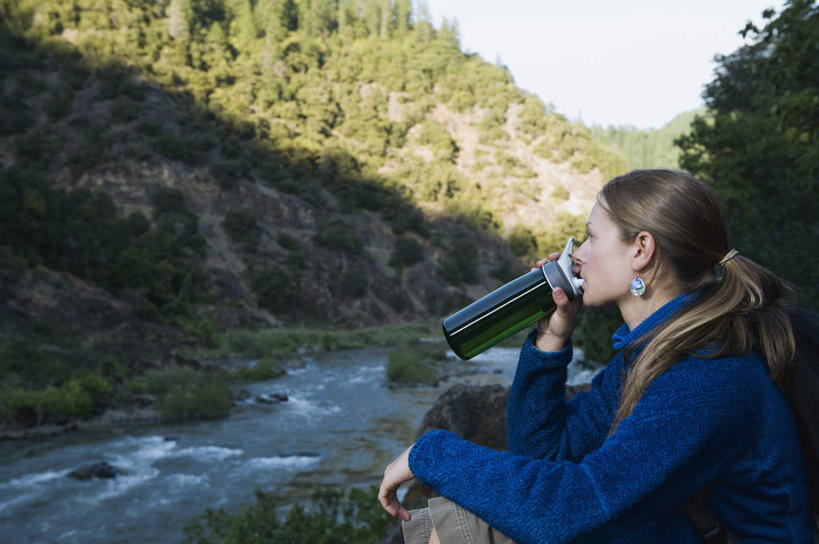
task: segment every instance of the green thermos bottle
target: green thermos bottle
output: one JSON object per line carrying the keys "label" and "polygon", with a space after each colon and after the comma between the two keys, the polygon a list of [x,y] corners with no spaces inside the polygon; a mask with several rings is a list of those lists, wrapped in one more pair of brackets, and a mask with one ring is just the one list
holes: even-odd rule
{"label": "green thermos bottle", "polygon": [[574,276],[572,272],[572,253],[575,239],[570,238],[559,258],[504,285],[443,320],[443,332],[450,347],[457,356],[464,360],[470,359],[511,335],[531,325],[554,309],[554,303],[550,292],[560,286],[571,300],[581,295],[583,280]]}

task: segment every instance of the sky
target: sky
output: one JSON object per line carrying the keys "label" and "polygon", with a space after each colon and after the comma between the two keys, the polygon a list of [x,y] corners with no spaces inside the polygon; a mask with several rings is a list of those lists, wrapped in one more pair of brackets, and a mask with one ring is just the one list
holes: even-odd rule
{"label": "sky", "polygon": [[738,33],[750,19],[759,26],[765,25],[760,13],[767,8],[782,11],[784,0],[552,0],[426,0],[434,24],[438,28],[444,17],[457,20],[462,50],[478,54],[489,63],[500,62],[509,68],[518,86],[539,96],[543,102],[553,104],[558,112],[589,125],[629,125],[644,129],[661,127],[676,115],[703,106],[702,93],[705,84],[713,79],[715,54],[729,54],[745,43]]}

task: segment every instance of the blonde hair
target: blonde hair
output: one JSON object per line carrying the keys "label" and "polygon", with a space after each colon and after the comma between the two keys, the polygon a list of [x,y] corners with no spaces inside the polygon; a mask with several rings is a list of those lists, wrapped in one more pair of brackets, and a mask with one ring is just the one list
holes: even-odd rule
{"label": "blonde hair", "polygon": [[[697,353],[701,357],[713,358],[756,350],[766,362],[775,381],[783,380],[795,350],[794,339],[784,301],[787,291],[783,283],[771,272],[740,254],[719,265],[720,261],[730,249],[726,224],[718,198],[708,186],[689,174],[671,170],[635,170],[608,182],[600,192],[599,200],[619,228],[621,239],[631,241],[641,230],[651,233],[655,240],[655,257],[669,266],[680,287],[685,291],[702,289],[703,295],[659,328],[652,331],[628,348],[645,343],[644,348],[629,369],[612,429],[629,415],[650,383],[685,356]],[[699,351],[708,348],[706,356]]]}

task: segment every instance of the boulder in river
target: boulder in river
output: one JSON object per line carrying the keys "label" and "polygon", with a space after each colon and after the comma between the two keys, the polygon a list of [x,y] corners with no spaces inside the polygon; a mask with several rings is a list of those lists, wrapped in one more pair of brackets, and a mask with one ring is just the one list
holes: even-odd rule
{"label": "boulder in river", "polygon": [[100,462],[98,463],[92,463],[81,466],[68,474],[68,476],[79,480],[89,480],[95,478],[100,478],[107,479],[116,478],[121,471],[105,462]]}
{"label": "boulder in river", "polygon": [[282,402],[288,401],[289,399],[288,395],[283,393],[276,393],[272,394],[263,394],[259,395],[255,398],[255,402],[262,404],[274,404]]}

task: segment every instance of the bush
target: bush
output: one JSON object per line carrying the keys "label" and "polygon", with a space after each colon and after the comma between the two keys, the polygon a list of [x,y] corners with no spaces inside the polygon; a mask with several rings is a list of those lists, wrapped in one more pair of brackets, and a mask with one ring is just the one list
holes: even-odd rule
{"label": "bush", "polygon": [[395,239],[395,246],[391,257],[389,261],[390,265],[397,268],[405,266],[410,266],[421,261],[424,257],[424,247],[419,242],[412,238],[402,237]]}
{"label": "bush", "polygon": [[377,490],[374,486],[368,490],[353,488],[346,492],[329,489],[316,489],[312,494],[310,504],[306,507],[300,504],[291,506],[284,518],[280,514],[282,505],[272,496],[256,490],[256,503],[232,513],[222,510],[207,509],[202,520],[184,527],[188,544],[237,544],[269,542],[324,544],[373,544],[383,538],[392,519],[379,505],[377,499]]}
{"label": "bush", "polygon": [[243,368],[239,371],[237,376],[240,380],[251,381],[266,381],[278,378],[286,374],[285,370],[281,368],[277,359],[270,356],[263,356],[252,366]]}
{"label": "bush", "polygon": [[177,137],[169,133],[162,133],[153,138],[153,145],[155,150],[166,158],[192,165],[200,163],[200,157],[191,144],[191,142],[185,139]]}
{"label": "bush", "polygon": [[420,348],[414,345],[413,347],[394,350],[389,353],[386,374],[389,381],[410,384],[436,385],[441,377],[439,370],[440,361],[446,360],[445,351],[441,348]]}
{"label": "bush", "polygon": [[159,370],[153,370],[129,383],[130,388],[136,392],[143,392],[151,394],[157,398],[156,408],[163,420],[170,421],[191,419],[224,417],[229,413],[231,402],[231,393],[228,387],[220,377],[202,373],[186,367],[172,366]]}
{"label": "bush", "polygon": [[508,242],[512,254],[519,257],[524,255],[529,256],[533,255],[537,249],[537,242],[531,230],[521,224],[516,224],[510,233]]}
{"label": "bush", "polygon": [[288,250],[296,250],[298,247],[298,242],[294,238],[289,235],[285,233],[280,233],[277,238],[277,243],[282,247]]}
{"label": "bush", "polygon": [[555,201],[566,201],[570,199],[570,194],[568,190],[564,185],[560,184],[552,191],[551,196]]}
{"label": "bush", "polygon": [[164,421],[176,421],[192,419],[213,419],[227,416],[231,406],[231,392],[226,384],[219,382],[206,383],[201,382],[173,388],[162,398],[156,403],[156,409]]}
{"label": "bush", "polygon": [[140,107],[133,102],[125,98],[121,97],[115,100],[111,106],[110,110],[112,122],[116,124],[120,124],[127,123],[136,119],[140,113]]}
{"label": "bush", "polygon": [[223,190],[227,190],[231,189],[237,185],[240,179],[250,178],[251,170],[247,162],[243,160],[223,160],[211,164],[210,169],[219,186]]}
{"label": "bush", "polygon": [[366,293],[368,285],[366,271],[359,268],[353,268],[342,273],[339,282],[341,294],[353,298],[357,298],[362,296]]}
{"label": "bush", "polygon": [[364,245],[363,241],[353,233],[351,228],[343,222],[339,220],[332,220],[319,232],[314,235],[314,242],[320,246],[330,249],[337,249],[351,256],[356,256],[363,253]]}
{"label": "bush", "polygon": [[464,283],[475,283],[479,280],[478,267],[478,250],[475,244],[463,237],[457,237],[450,242],[449,249],[439,261],[439,271],[446,281],[453,285],[458,285]]}
{"label": "bush", "polygon": [[87,371],[57,386],[51,385],[41,389],[7,388],[0,390],[0,421],[7,423],[16,423],[26,426],[32,426],[47,423],[59,423],[69,419],[86,419],[100,412],[107,404],[114,387],[98,372]]}
{"label": "bush", "polygon": [[296,297],[298,290],[297,283],[289,272],[277,266],[271,266],[256,274],[253,278],[251,284],[260,306],[274,313],[287,312]]}
{"label": "bush", "polygon": [[618,309],[614,306],[607,306],[602,308],[594,308],[584,307],[579,315],[577,326],[574,333],[578,347],[583,349],[585,359],[605,365],[615,354],[611,341],[611,336],[622,323],[622,318]]}
{"label": "bush", "polygon": [[261,234],[261,230],[257,223],[255,215],[245,208],[237,210],[229,210],[221,224],[233,242],[241,244],[245,250],[254,251],[258,244]]}

